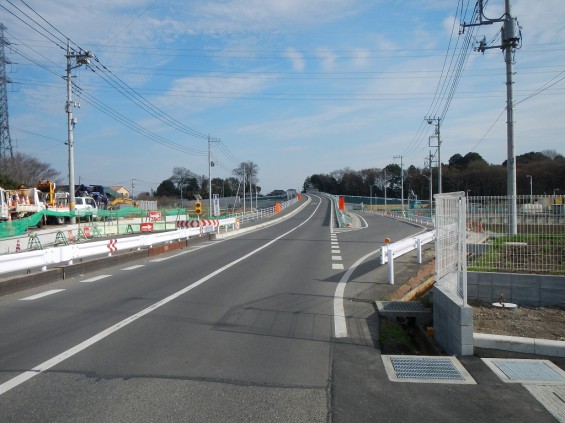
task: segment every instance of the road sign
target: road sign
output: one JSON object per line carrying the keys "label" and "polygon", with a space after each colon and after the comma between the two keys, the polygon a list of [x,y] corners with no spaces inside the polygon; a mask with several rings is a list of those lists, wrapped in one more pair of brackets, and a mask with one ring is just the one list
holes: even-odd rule
{"label": "road sign", "polygon": [[152,232],[154,228],[154,226],[152,222],[141,223],[140,228],[141,232]]}

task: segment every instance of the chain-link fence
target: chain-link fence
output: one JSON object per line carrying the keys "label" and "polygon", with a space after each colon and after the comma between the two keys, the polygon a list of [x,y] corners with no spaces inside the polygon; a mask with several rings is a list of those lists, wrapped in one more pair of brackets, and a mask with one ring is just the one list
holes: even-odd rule
{"label": "chain-link fence", "polygon": [[[520,273],[553,274],[565,274],[565,213],[563,196],[548,195],[544,196],[519,196],[511,198],[505,196],[495,197],[468,197],[466,228],[468,233],[469,252],[468,266],[471,271]],[[512,204],[516,205],[514,215]]]}
{"label": "chain-link fence", "polygon": [[457,294],[462,300],[463,305],[467,304],[467,282],[466,257],[466,199],[463,192],[455,192],[457,193],[439,194],[435,195],[436,205],[436,283]]}

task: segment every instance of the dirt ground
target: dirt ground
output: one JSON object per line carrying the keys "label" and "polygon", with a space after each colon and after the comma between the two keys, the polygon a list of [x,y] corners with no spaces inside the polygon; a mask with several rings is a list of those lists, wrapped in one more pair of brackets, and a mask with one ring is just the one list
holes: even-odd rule
{"label": "dirt ground", "polygon": [[[553,308],[540,308],[520,306],[514,311],[507,309],[502,309],[492,306],[492,304],[475,301],[469,303],[473,308],[474,332],[536,338],[565,341],[565,309]],[[411,299],[406,298],[434,274],[434,259],[421,268],[419,272],[392,294],[390,295],[389,300]]]}
{"label": "dirt ground", "polygon": [[537,338],[553,340],[565,341],[565,310],[554,308],[537,308],[520,306],[514,311],[507,309],[502,309],[495,307],[488,303],[474,302],[469,303],[473,308],[473,323],[475,332],[504,335]]}

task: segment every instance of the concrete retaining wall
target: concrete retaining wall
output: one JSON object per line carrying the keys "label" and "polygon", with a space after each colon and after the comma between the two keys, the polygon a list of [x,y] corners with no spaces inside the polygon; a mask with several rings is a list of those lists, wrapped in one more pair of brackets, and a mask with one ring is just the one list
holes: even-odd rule
{"label": "concrete retaining wall", "polygon": [[443,287],[435,285],[432,290],[433,300],[433,310],[434,336],[436,341],[449,355],[473,355],[474,340],[473,339],[473,311],[471,306],[462,306],[462,300],[455,294],[447,290]]}
{"label": "concrete retaining wall", "polygon": [[541,307],[554,306],[565,307],[565,276],[538,275],[500,273],[472,272],[468,272],[467,276],[468,294],[468,300],[474,299],[489,302],[499,301],[501,293],[504,301],[526,306]]}

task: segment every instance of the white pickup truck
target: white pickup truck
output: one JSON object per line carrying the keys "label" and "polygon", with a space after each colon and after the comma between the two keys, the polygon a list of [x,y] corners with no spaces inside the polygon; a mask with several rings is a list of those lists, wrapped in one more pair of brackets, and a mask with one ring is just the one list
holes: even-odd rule
{"label": "white pickup truck", "polygon": [[[49,211],[60,212],[60,215],[48,215],[48,219],[58,224],[63,224],[70,219],[67,214],[70,212],[69,205],[69,194],[65,192],[55,193],[56,206],[47,208]],[[91,197],[75,197],[75,212],[77,217],[86,216],[92,216],[93,219],[97,218],[98,208],[95,200]]]}

